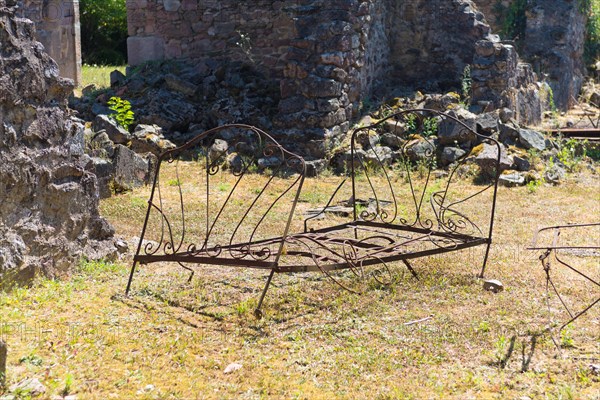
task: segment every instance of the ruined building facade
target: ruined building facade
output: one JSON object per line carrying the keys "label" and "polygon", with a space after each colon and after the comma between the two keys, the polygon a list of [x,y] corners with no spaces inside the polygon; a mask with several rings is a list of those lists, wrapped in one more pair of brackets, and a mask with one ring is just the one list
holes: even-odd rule
{"label": "ruined building facade", "polygon": [[[501,32],[503,17],[500,10],[508,10],[516,0],[485,1],[481,0],[257,0],[251,1],[223,0],[127,0],[129,38],[128,42],[129,64],[134,65],[151,60],[184,58],[194,60],[241,60],[266,70],[273,79],[281,82],[280,117],[279,125],[287,129],[312,127],[343,131],[363,100],[369,98],[371,90],[384,81],[424,90],[442,90],[458,87],[465,65],[472,65],[474,98],[483,108],[507,106],[515,108],[521,122],[535,122],[539,118],[534,91],[534,74],[550,83],[556,105],[562,109],[572,106],[583,83],[583,46],[586,18],[576,1],[550,0],[532,0],[527,3],[526,26],[520,37],[519,55],[532,66],[520,64],[514,44],[500,41],[494,33]],[[79,26],[79,0],[19,0],[19,14],[32,20],[36,25],[36,37],[59,66],[62,76],[81,82],[81,48]]]}
{"label": "ruined building facade", "polygon": [[18,0],[18,16],[30,19],[35,23],[36,33],[36,40],[42,43],[46,51],[58,64],[61,76],[72,79],[78,86],[81,82],[81,48],[79,10],[79,0]]}
{"label": "ruined building facade", "polygon": [[[472,0],[414,0],[408,1],[386,0],[256,0],[251,2],[232,0],[129,0],[128,5],[128,62],[133,65],[152,60],[184,58],[194,60],[243,60],[265,70],[280,83],[280,92],[278,125],[284,129],[314,129],[316,136],[347,130],[351,119],[357,115],[360,105],[378,84],[389,82],[418,89],[441,91],[459,87],[465,66],[471,65],[474,103],[483,109],[492,109],[506,106],[515,109],[521,122],[538,123],[541,111],[537,80],[532,66],[520,63],[513,44],[501,42]],[[581,66],[564,64],[568,61],[554,49],[551,55],[570,71],[560,77],[551,63],[549,80],[557,97],[557,105],[565,107],[581,85]],[[538,12],[547,16],[570,11],[569,18],[582,18],[573,4],[565,7],[546,6],[552,3],[576,3],[552,0],[539,1]],[[534,41],[551,24],[560,25],[555,18],[546,20],[540,17],[528,31]],[[556,40],[566,40],[577,31],[558,35]],[[544,46],[547,41],[529,46]],[[574,45],[582,48],[582,40]]]}

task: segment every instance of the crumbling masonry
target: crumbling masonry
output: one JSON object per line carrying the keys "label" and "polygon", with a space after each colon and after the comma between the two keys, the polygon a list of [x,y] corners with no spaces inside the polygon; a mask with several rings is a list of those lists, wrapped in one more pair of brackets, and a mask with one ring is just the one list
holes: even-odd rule
{"label": "crumbling masonry", "polygon": [[[491,29],[484,16],[470,0],[421,0],[407,1],[385,0],[290,0],[284,1],[258,0],[250,2],[229,1],[163,0],[129,0],[128,5],[129,47],[129,62],[134,65],[150,60],[183,58],[200,61],[215,60],[244,60],[266,70],[280,85],[278,126],[289,133],[301,129],[306,140],[324,140],[348,129],[350,120],[357,115],[362,101],[368,99],[373,89],[385,82],[428,90],[445,90],[458,87],[465,65],[472,65],[473,83],[473,100],[476,106],[488,110],[506,106],[515,109],[520,122],[534,123],[539,121],[542,107],[536,76],[531,66],[520,63],[514,46],[501,42]],[[558,105],[566,105],[571,94],[580,88],[580,66],[571,66],[573,78],[566,84],[550,81],[561,92],[556,95]],[[537,10],[552,10],[554,0],[540,1]],[[575,11],[572,18],[580,18]]]}

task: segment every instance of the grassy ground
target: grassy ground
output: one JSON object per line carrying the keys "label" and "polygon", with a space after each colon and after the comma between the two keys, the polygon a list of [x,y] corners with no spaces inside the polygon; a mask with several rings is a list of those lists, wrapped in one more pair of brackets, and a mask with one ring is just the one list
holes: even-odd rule
{"label": "grassy ground", "polygon": [[82,67],[82,87],[89,86],[87,85],[94,84],[99,89],[107,88],[110,87],[110,73],[115,70],[117,70],[124,74],[125,72],[126,66],[104,66],[90,65],[84,64]]}
{"label": "grassy ground", "polygon": [[[556,348],[549,335],[536,336],[548,322],[543,272],[535,252],[525,251],[536,228],[558,223],[598,221],[600,214],[600,179],[588,171],[572,177],[559,187],[500,188],[495,235],[487,276],[502,280],[507,290],[497,294],[483,291],[476,277],[483,253],[477,249],[414,262],[421,279],[417,281],[400,265],[391,266],[398,279],[390,288],[373,285],[361,296],[347,293],[320,274],[276,275],[264,306],[265,318],[257,320],[251,315],[266,276],[264,272],[206,266],[187,284],[187,272],[176,266],[146,266],[137,273],[131,296],[123,297],[130,260],[117,263],[83,263],[78,273],[64,281],[40,280],[35,286],[0,295],[0,318],[2,336],[9,346],[8,385],[35,376],[48,387],[47,396],[72,393],[82,399],[309,398],[426,399],[430,398],[481,399],[600,399],[600,377],[591,373],[590,364],[600,364],[600,307],[596,307],[561,334],[554,332],[561,349]],[[103,201],[102,212],[126,239],[139,235],[149,189],[141,189]],[[553,270],[567,301],[579,309],[599,292],[563,267]],[[295,225],[300,226],[302,210],[323,204],[339,180],[335,177],[307,180]],[[569,257],[597,279],[600,275],[598,257]],[[185,172],[175,179],[181,179],[184,191],[193,191],[192,174]],[[552,318],[563,321],[566,317],[553,297],[550,310]],[[227,174],[216,175],[224,189],[234,181]],[[242,368],[228,375],[223,372],[230,363],[241,363]],[[457,190],[468,192],[475,186],[465,180]],[[598,242],[598,232],[592,232],[590,240]],[[263,179],[255,175],[254,186]],[[407,323],[429,317],[425,322]],[[472,204],[472,212],[482,204]]]}

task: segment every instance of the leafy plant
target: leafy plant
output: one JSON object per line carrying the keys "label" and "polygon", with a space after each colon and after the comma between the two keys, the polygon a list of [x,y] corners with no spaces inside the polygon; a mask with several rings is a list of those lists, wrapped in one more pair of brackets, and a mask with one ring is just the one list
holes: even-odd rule
{"label": "leafy plant", "polygon": [[490,323],[487,321],[481,321],[475,329],[475,332],[480,333],[486,333],[490,332]]}
{"label": "leafy plant", "polygon": [[464,69],[461,82],[462,92],[462,99],[465,105],[470,103],[472,83],[471,70],[471,65],[466,65]]}
{"label": "leafy plant", "polygon": [[572,329],[570,325],[568,325],[563,329],[561,330],[560,335],[560,339],[561,347],[566,348],[570,348],[574,347],[574,340],[572,336]]}
{"label": "leafy plant", "polygon": [[437,135],[438,131],[438,122],[437,118],[426,118],[423,122],[423,130],[422,134],[424,137],[428,137]]}
{"label": "leafy plant", "polygon": [[586,139],[583,144],[583,150],[584,156],[586,156],[590,158],[595,161],[600,161],[600,146],[596,145],[591,145]]}
{"label": "leafy plant", "polygon": [[38,356],[34,354],[30,354],[27,356],[22,357],[19,359],[19,363],[23,364],[24,363],[36,366],[40,366],[43,364],[43,360]]}
{"label": "leafy plant", "polygon": [[110,115],[120,126],[127,130],[133,124],[134,120],[134,113],[131,109],[131,104],[128,100],[122,99],[120,97],[112,96],[107,103],[107,104],[114,113]]}
{"label": "leafy plant", "polygon": [[580,144],[576,139],[567,139],[569,140],[564,140],[560,143],[560,147],[556,156],[559,162],[563,164],[570,172],[573,172],[578,164],[581,162],[582,156],[585,156],[585,151],[579,152],[579,148]]}
{"label": "leafy plant", "polygon": [[228,183],[224,182],[220,182],[217,186],[218,191],[222,192],[226,192],[230,190],[231,189],[231,185]]}
{"label": "leafy plant", "polygon": [[547,96],[548,104],[549,107],[552,112],[555,113],[557,112],[557,108],[555,104],[554,98],[554,94],[552,89],[550,85],[546,85]]}
{"label": "leafy plant", "polygon": [[367,211],[367,207],[365,205],[358,203],[356,203],[355,206],[355,211],[358,218],[361,218],[361,215],[362,213]]}
{"label": "leafy plant", "polygon": [[427,137],[437,135],[438,131],[438,122],[437,118],[433,117],[424,118],[421,125],[417,116],[413,114],[406,115],[405,121],[408,135],[415,134],[419,134],[424,137]]}
{"label": "leafy plant", "polygon": [[529,181],[526,185],[526,186],[528,193],[535,193],[539,187],[543,185],[544,181],[543,177],[542,179],[536,179]]}
{"label": "leafy plant", "polygon": [[600,58],[600,0],[579,0],[580,11],[587,16],[586,31],[586,36],[584,44],[584,59],[587,65],[591,65]]}
{"label": "leafy plant", "polygon": [[501,365],[505,357],[505,354],[507,350],[509,342],[508,338],[504,335],[503,334],[499,336],[499,337],[494,343],[494,350],[495,348],[494,354],[495,362],[497,365]]}
{"label": "leafy plant", "polygon": [[527,151],[527,158],[529,161],[533,169],[535,169],[537,165],[539,165],[542,161],[541,155],[539,150],[532,148],[528,150]]}
{"label": "leafy plant", "polygon": [[242,51],[248,58],[252,63],[255,63],[255,61],[252,54],[252,45],[250,35],[239,30],[235,31],[237,32],[239,36],[239,40],[235,43]]}
{"label": "leafy plant", "polygon": [[65,381],[65,385],[61,392],[62,395],[65,396],[69,395],[71,393],[73,384],[74,378],[72,374],[68,373],[66,376]]}

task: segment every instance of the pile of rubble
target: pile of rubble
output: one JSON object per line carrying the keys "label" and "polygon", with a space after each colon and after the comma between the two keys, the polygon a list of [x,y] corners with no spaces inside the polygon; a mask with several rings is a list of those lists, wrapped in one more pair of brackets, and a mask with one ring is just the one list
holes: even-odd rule
{"label": "pile of rubble", "polygon": [[[316,175],[328,167],[342,174],[346,169],[351,154],[343,140],[315,158],[308,142],[277,128],[278,102],[278,89],[268,85],[269,81],[256,70],[242,63],[187,64],[183,62],[168,61],[148,64],[129,70],[126,76],[116,71],[111,74],[112,88],[101,92],[86,87],[83,98],[71,98],[71,106],[77,110],[81,118],[92,122],[85,132],[87,153],[92,157],[100,183],[100,192],[102,197],[148,183],[151,179],[156,157],[162,152],[185,142],[205,130],[227,123],[246,123],[272,132],[281,143],[291,150],[306,156],[309,175]],[[373,120],[393,112],[409,108],[425,108],[448,112],[484,136],[494,137],[502,143],[501,163],[504,171],[502,181],[508,185],[518,185],[543,178],[548,182],[556,182],[563,177],[567,168],[556,156],[560,146],[539,131],[520,126],[514,112],[506,108],[489,112],[465,105],[459,94],[452,92],[445,94],[423,94],[417,92],[407,96],[394,98],[370,116],[358,122],[363,126]],[[402,142],[395,131],[398,125],[390,120],[391,131],[372,136],[369,148],[365,148],[363,156],[377,158],[387,163],[392,163],[402,158],[401,148],[407,151],[411,162],[418,163],[431,149],[437,153],[437,168],[445,168],[466,157],[481,168],[483,174],[490,173],[485,169],[497,155],[476,137],[465,137],[452,130],[437,129],[429,138],[412,139],[410,143]],[[131,132],[124,130],[111,118],[106,103],[113,96],[118,96],[130,101],[138,124]],[[542,168],[531,159],[551,160],[552,168]],[[548,108],[548,99],[541,99],[541,105]],[[540,92],[544,93],[545,84],[540,84]]]}
{"label": "pile of rubble", "polygon": [[[393,99],[373,113],[359,121],[358,126],[368,126],[384,116],[402,109],[423,108],[446,112],[450,115],[458,119],[483,136],[494,138],[500,142],[501,154],[500,160],[502,172],[500,182],[507,186],[523,185],[531,181],[544,181],[550,183],[557,183],[564,178],[570,167],[561,156],[561,141],[551,139],[541,131],[521,126],[516,122],[513,111],[507,108],[476,114],[471,112],[460,101],[460,96],[456,93],[425,95],[418,93],[412,96]],[[370,132],[369,143],[365,143],[358,151],[367,162],[371,159],[388,164],[407,158],[410,162],[417,164],[422,161],[428,161],[432,152],[436,154],[435,160],[437,168],[443,169],[453,166],[457,161],[465,159],[467,164],[478,165],[480,174],[489,175],[493,173],[492,167],[497,157],[497,151],[495,147],[482,142],[481,138],[475,135],[464,135],[464,131],[452,128],[453,124],[447,124],[437,121],[431,125],[430,132],[426,132],[426,137],[411,135],[408,141],[400,139],[399,135],[407,129],[404,123],[388,119],[382,132]],[[330,166],[339,173],[347,171],[351,156],[348,140],[332,152]]]}
{"label": "pile of rubble", "polygon": [[177,61],[166,61],[149,63],[133,68],[128,68],[126,76],[116,71],[111,74],[111,89],[100,94],[92,87],[84,89],[84,96],[80,98],[72,98],[70,106],[79,112],[80,118],[90,121],[97,115],[111,113],[105,105],[110,96],[118,96],[130,101],[138,123],[148,125],[159,125],[170,135],[181,140],[185,139],[185,134],[198,129],[212,127],[227,123],[245,123],[271,130],[273,117],[277,112],[279,100],[279,87],[275,85],[251,65],[238,62],[223,63],[210,60],[194,64]]}
{"label": "pile of rubble", "polygon": [[[247,64],[237,63],[220,63],[212,61],[196,64],[173,61],[165,61],[146,64],[140,67],[128,69],[126,76],[115,70],[111,75],[111,89],[99,92],[93,87],[84,88],[82,98],[71,97],[70,106],[77,111],[79,117],[92,123],[86,130],[86,152],[93,158],[100,184],[100,193],[102,197],[148,183],[152,176],[155,157],[162,152],[185,142],[205,130],[220,125],[230,123],[247,123],[270,131],[273,127],[272,121],[277,112],[280,91],[258,71]],[[131,133],[119,126],[110,116],[113,112],[105,105],[113,95],[130,101],[138,125]]]}

